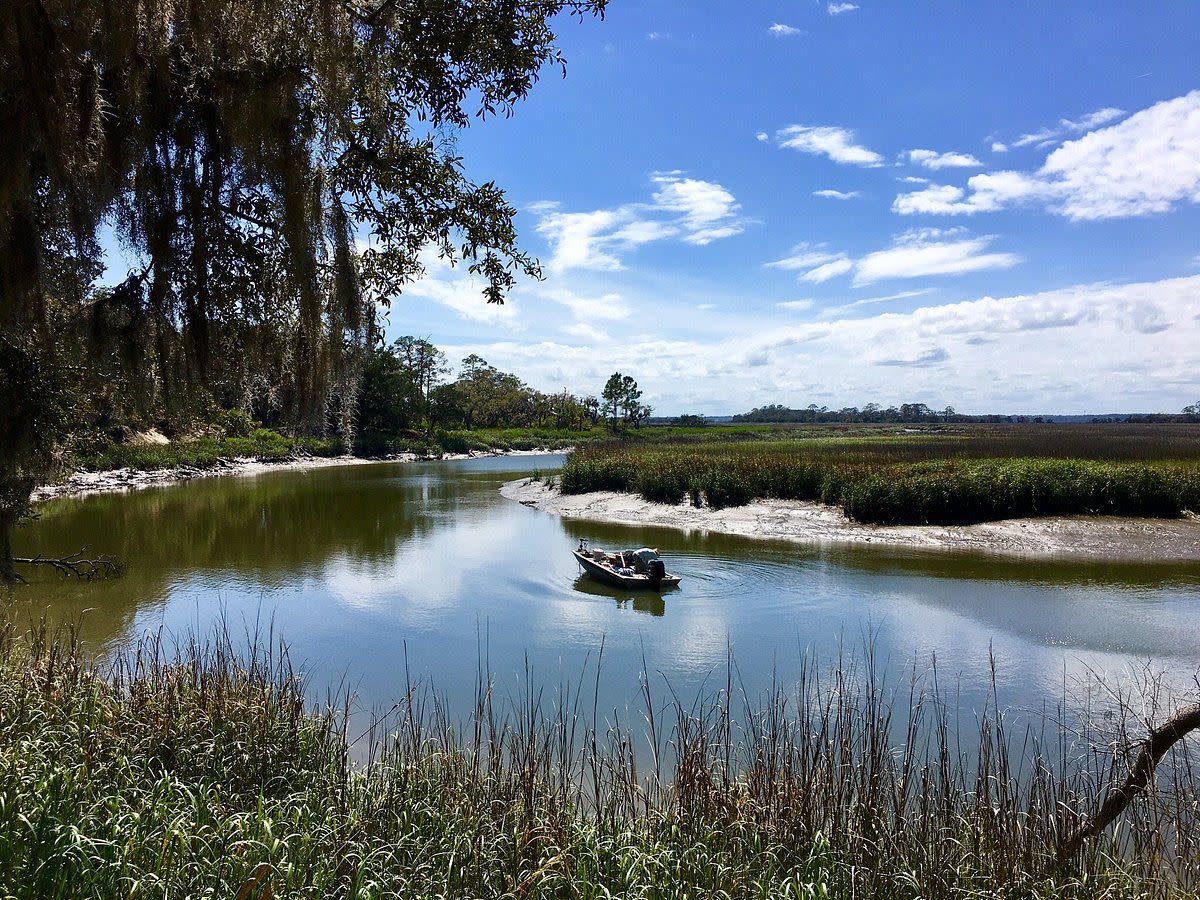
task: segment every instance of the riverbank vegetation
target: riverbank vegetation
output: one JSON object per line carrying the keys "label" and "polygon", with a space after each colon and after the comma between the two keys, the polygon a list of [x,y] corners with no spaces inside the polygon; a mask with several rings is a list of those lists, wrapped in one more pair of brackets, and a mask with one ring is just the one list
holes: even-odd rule
{"label": "riverbank vegetation", "polygon": [[[835,668],[806,667],[796,688],[756,697],[738,695],[732,664],[726,689],[694,703],[647,704],[637,726],[596,710],[585,679],[552,695],[528,684],[506,707],[482,676],[475,710],[457,726],[432,691],[414,686],[372,729],[350,726],[344,701],[313,711],[284,648],[260,645],[239,654],[225,636],[171,650],[151,639],[108,664],[91,663],[70,632],[0,630],[0,894],[16,898],[228,897],[656,897],[1008,896],[1086,898],[1196,896],[1200,783],[1183,743],[1167,750],[1151,791],[1139,794],[1112,828],[1084,841],[1080,852],[1055,858],[1128,773],[1145,727],[1130,714],[1132,700],[1103,706],[1111,715],[1060,709],[1015,732],[993,698],[970,725],[959,721],[932,681],[887,688],[869,658]],[[1168,706],[1151,690],[1141,697],[1148,715],[1165,716]]]}
{"label": "riverbank vegetation", "polygon": [[634,492],[652,501],[725,507],[743,505],[757,498],[814,501],[841,506],[854,520],[879,524],[961,524],[1029,516],[1088,514],[1146,517],[1178,517],[1186,511],[1200,511],[1200,428],[1183,425],[1031,425],[973,426],[905,434],[887,430],[822,436],[819,431],[776,431],[766,439],[731,440],[723,434],[657,444],[605,445],[582,449],[569,456],[559,483],[566,494],[605,490]]}

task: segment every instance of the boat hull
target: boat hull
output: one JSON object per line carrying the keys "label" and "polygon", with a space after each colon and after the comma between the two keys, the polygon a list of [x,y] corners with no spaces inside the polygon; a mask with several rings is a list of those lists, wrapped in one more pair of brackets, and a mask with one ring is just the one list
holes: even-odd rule
{"label": "boat hull", "polygon": [[660,591],[678,586],[681,579],[677,576],[668,572],[658,583],[652,582],[648,575],[638,574],[630,576],[623,575],[608,567],[598,563],[590,557],[578,551],[571,551],[586,573],[597,580],[615,587],[632,590]]}

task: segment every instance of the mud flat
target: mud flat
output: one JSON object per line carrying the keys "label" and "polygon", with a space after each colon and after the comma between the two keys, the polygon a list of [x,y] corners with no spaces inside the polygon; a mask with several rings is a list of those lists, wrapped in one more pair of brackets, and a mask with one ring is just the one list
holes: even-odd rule
{"label": "mud flat", "polygon": [[745,506],[721,509],[695,508],[686,502],[676,505],[653,503],[634,494],[611,492],[563,495],[555,488],[531,479],[520,479],[502,485],[501,495],[530,507],[568,518],[623,524],[649,525],[814,544],[872,544],[921,550],[971,551],[1035,557],[1077,557],[1098,560],[1135,560],[1143,562],[1200,561],[1200,520],[1190,517],[1183,519],[1128,519],[1108,517],[1068,517],[1016,519],[965,526],[876,526],[852,522],[839,508],[812,502],[757,500]]}

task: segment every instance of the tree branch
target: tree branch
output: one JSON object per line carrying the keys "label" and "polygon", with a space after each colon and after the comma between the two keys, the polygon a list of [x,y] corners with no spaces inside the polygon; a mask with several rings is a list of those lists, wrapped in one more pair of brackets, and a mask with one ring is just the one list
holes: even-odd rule
{"label": "tree branch", "polygon": [[49,566],[65,577],[76,577],[82,580],[91,580],[97,578],[119,577],[123,572],[123,567],[115,561],[106,557],[84,558],[88,548],[84,547],[72,554],[61,557],[47,557],[40,554],[34,557],[14,557],[12,561],[16,564]]}
{"label": "tree branch", "polygon": [[1108,795],[1099,811],[1090,822],[1084,821],[1061,843],[1054,861],[1054,870],[1060,869],[1080,851],[1085,840],[1099,834],[1111,824],[1148,785],[1158,763],[1171,747],[1191,732],[1200,728],[1200,704],[1184,708],[1165,723],[1151,730],[1126,780]]}

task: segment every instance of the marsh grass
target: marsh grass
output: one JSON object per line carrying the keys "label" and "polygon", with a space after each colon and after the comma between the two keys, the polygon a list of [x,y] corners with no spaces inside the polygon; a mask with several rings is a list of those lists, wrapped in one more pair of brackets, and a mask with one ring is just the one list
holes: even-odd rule
{"label": "marsh grass", "polygon": [[1082,514],[1172,518],[1200,508],[1200,428],[1188,426],[1107,426],[1060,426],[972,427],[956,432],[815,437],[778,432],[772,439],[729,440],[587,447],[571,454],[562,472],[561,485],[566,494],[605,490],[634,492],[655,502],[705,504],[715,508],[743,505],[757,498],[819,501],[841,506],[852,519],[877,524],[961,524],[1017,517]]}
{"label": "marsh grass", "polygon": [[[433,691],[415,684],[368,729],[350,729],[350,700],[339,694],[314,711],[284,648],[267,640],[236,653],[227,634],[170,649],[150,638],[102,668],[88,661],[71,632],[8,629],[0,637],[0,895],[12,897],[647,897],[1114,897],[1196,896],[1198,778],[1186,751],[1176,749],[1162,765],[1155,789],[1060,873],[1047,868],[1057,840],[1124,771],[1123,747],[1143,733],[1129,697],[1098,712],[1057,710],[1014,734],[994,698],[973,716],[957,714],[932,681],[915,678],[893,690],[876,671],[872,658],[805,666],[797,684],[752,698],[739,689],[731,662],[722,688],[693,702],[654,703],[649,685],[632,722],[597,707],[599,665],[550,694],[527,678],[520,693],[501,704],[486,673],[479,678],[474,709],[458,720]],[[1163,711],[1152,690],[1150,716]]]}

